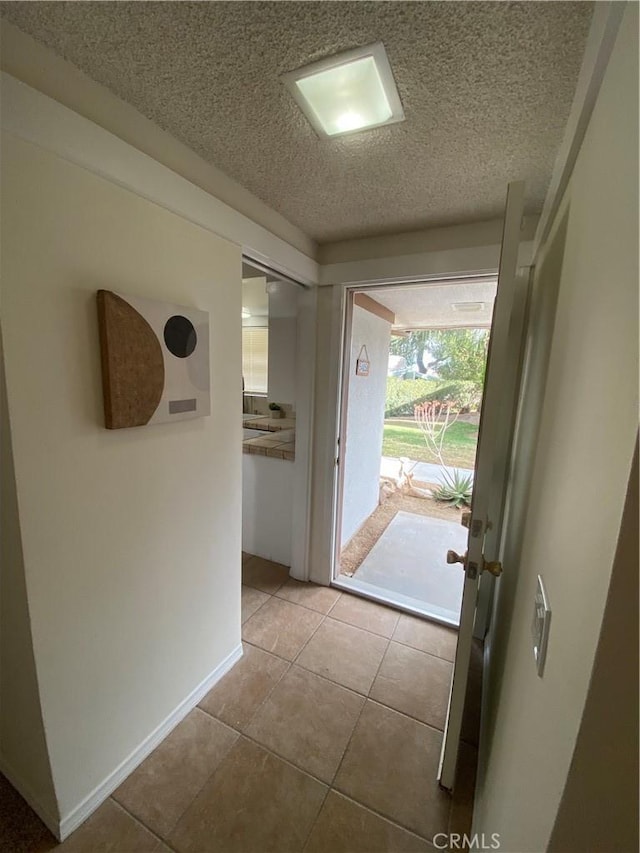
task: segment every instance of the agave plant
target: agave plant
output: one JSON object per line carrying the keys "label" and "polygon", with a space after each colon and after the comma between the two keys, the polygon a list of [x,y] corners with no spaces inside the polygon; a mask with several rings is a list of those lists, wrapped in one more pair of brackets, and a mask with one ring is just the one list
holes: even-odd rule
{"label": "agave plant", "polygon": [[456,468],[451,473],[444,469],[440,481],[441,485],[431,492],[435,500],[449,503],[458,508],[471,505],[471,500],[473,484],[473,474],[464,474]]}

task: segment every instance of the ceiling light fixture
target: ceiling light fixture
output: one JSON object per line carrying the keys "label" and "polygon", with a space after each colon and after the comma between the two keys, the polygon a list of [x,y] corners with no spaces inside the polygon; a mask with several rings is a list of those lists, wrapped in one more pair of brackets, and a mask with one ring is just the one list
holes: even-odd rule
{"label": "ceiling light fixture", "polygon": [[477,312],[482,310],[486,307],[484,302],[460,302],[458,303],[452,303],[451,306],[454,311],[463,312]]}
{"label": "ceiling light fixture", "polygon": [[326,138],[390,124],[404,120],[404,112],[383,43],[379,42],[324,59],[283,75],[283,81],[320,137]]}

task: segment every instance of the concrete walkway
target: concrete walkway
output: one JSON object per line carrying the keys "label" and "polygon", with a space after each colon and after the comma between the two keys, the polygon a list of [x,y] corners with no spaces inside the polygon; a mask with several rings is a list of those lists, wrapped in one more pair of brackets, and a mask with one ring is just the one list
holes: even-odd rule
{"label": "concrete walkway", "polygon": [[354,578],[391,593],[415,600],[427,611],[458,625],[462,595],[464,573],[460,566],[446,564],[446,551],[451,548],[463,552],[467,542],[467,532],[459,523],[399,511],[354,574]]}
{"label": "concrete walkway", "polygon": [[[438,483],[444,470],[452,474],[456,470],[464,474],[473,476],[473,470],[464,468],[453,468],[449,467],[445,468],[437,464],[421,462],[410,460],[406,463],[405,472],[413,474],[415,480],[425,482]],[[401,463],[400,458],[386,457],[382,456],[381,460],[380,475],[386,478],[397,479],[400,473]]]}

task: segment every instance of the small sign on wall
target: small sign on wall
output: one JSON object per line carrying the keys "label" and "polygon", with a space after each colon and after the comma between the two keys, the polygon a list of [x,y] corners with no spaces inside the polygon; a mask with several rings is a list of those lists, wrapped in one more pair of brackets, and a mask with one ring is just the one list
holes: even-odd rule
{"label": "small sign on wall", "polygon": [[368,376],[370,371],[370,363],[366,346],[364,344],[360,350],[356,363],[356,376]]}

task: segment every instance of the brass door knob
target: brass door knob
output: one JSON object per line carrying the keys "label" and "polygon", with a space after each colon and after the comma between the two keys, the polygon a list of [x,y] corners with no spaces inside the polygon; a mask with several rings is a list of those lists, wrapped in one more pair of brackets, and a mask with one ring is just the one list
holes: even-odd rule
{"label": "brass door knob", "polygon": [[458,554],[455,550],[447,550],[446,560],[448,564],[460,563],[464,565],[466,561],[467,553],[463,555]]}
{"label": "brass door knob", "polygon": [[495,577],[499,577],[503,571],[501,561],[484,561],[483,567],[483,571],[487,571]]}

